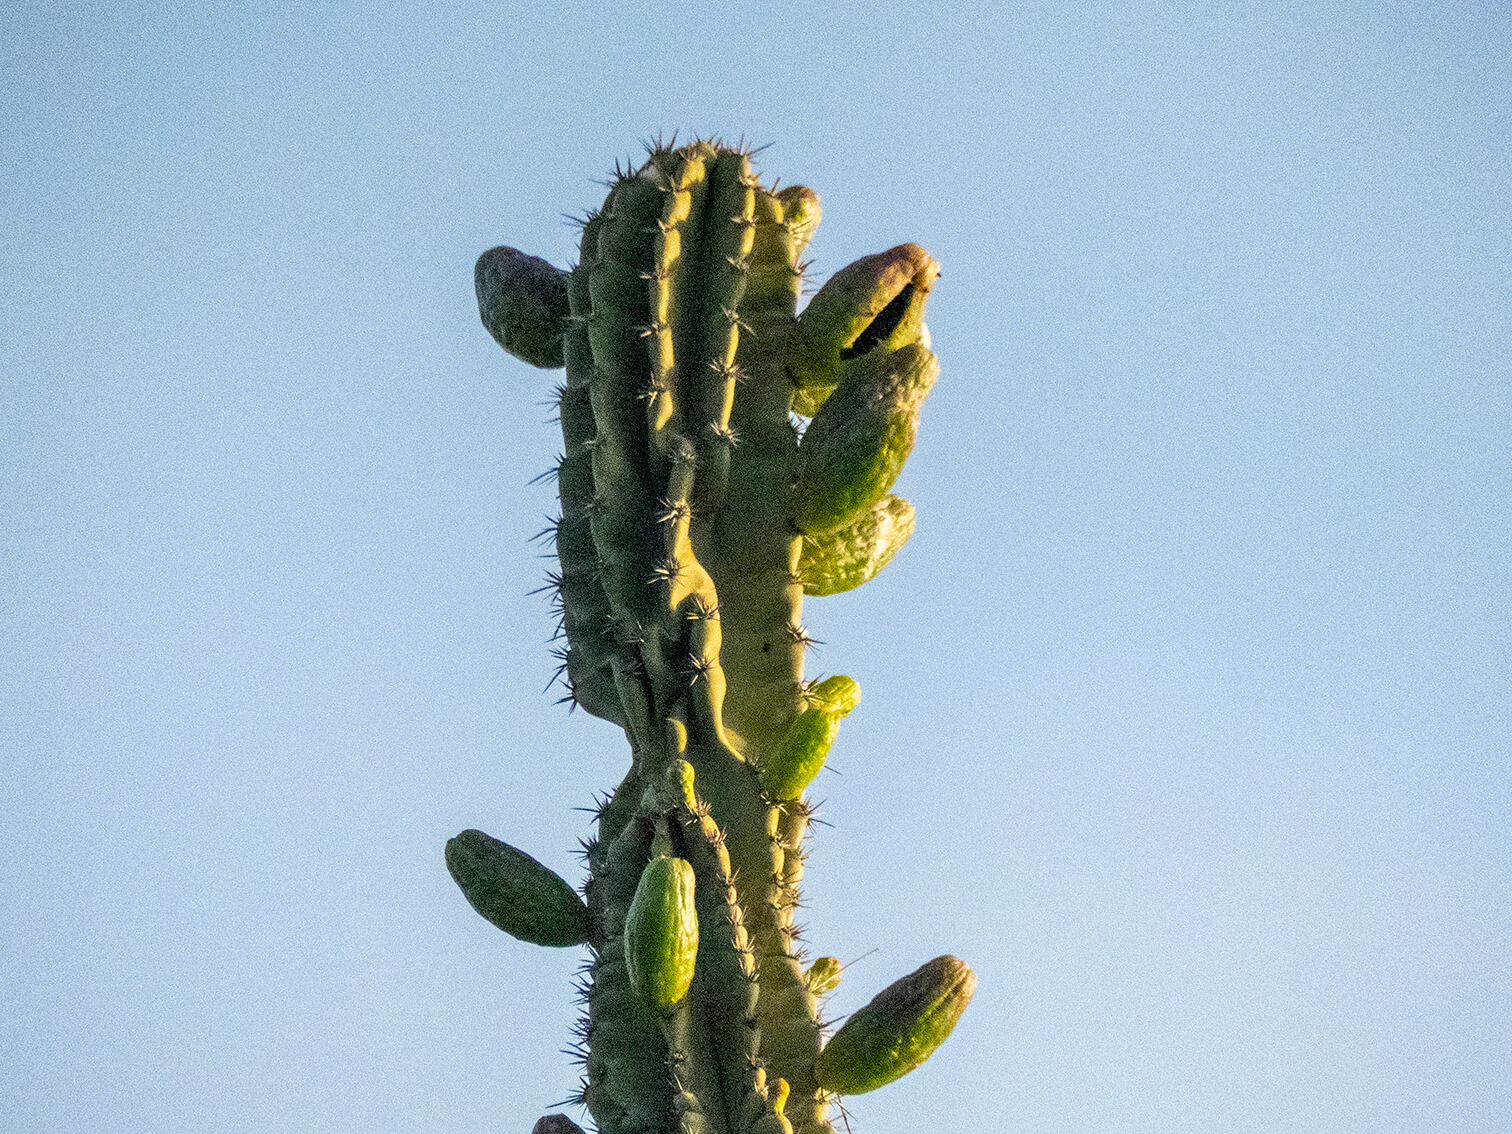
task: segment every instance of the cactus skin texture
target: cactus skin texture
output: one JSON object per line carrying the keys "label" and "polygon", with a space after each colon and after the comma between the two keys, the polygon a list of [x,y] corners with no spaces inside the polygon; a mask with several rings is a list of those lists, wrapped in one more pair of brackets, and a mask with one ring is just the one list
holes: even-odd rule
{"label": "cactus skin texture", "polygon": [[[623,728],[632,752],[629,772],[598,811],[581,916],[531,858],[473,831],[448,843],[448,862],[468,898],[491,921],[526,941],[589,944],[579,1048],[585,1072],[581,1097],[603,1134],[833,1134],[829,1112],[838,1094],[876,1088],[918,1065],[945,1038],[970,996],[973,978],[961,962],[942,957],[884,991],[825,1047],[819,1000],[840,982],[840,961],[822,956],[806,967],[795,920],[811,809],[805,795],[860,691],[850,677],[805,681],[802,597],[848,591],[875,576],[913,532],[913,508],[889,491],[913,445],[921,406],[938,373],[922,312],[939,267],[920,246],[906,243],[839,271],[798,315],[803,251],[820,218],[819,197],[806,187],[765,188],[752,172],[748,152],[701,140],[681,147],[654,145],[643,165],[616,172],[603,206],[583,219],[579,263],[564,271],[507,246],[481,256],[475,274],[482,322],[504,348],[535,367],[566,366],[558,397],[564,449],[556,470],[562,513],[552,529],[560,568],[552,575],[565,643],[559,673],[571,704]],[[537,1124],[538,1134],[573,1134],[571,1120],[555,1114]]]}

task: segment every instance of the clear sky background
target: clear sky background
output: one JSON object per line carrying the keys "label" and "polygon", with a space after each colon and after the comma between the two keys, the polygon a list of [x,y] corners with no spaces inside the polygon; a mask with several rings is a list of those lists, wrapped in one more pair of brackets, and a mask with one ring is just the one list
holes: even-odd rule
{"label": "clear sky background", "polygon": [[807,606],[816,673],[853,674],[865,699],[840,732],[809,866],[809,941],[853,961],[830,1010],[839,1017],[927,958],[953,951],[978,971],[977,1000],[929,1066],[851,1106],[856,1134],[946,1129],[1053,1132],[1495,1132],[1512,1130],[1512,396],[1512,11],[1505,3],[1225,5],[662,3],[88,4],[10,0],[0,23],[0,1129],[30,1132],[521,1132],[576,1086],[567,1045],[576,952],[526,947],[476,917],[443,869],[444,839],[470,825],[503,837],[577,880],[590,796],[615,784],[628,760],[616,728],[553,705],[543,562],[528,541],[553,509],[549,376],[506,357],[477,323],[472,260],[505,241],[567,264],[575,237],[561,217],[597,203],[610,166],[672,129],[765,142],[758,169],[823,195],[816,274],[911,238],[944,264],[929,319],[943,370],[900,490],[919,507],[918,534],[875,583]]}

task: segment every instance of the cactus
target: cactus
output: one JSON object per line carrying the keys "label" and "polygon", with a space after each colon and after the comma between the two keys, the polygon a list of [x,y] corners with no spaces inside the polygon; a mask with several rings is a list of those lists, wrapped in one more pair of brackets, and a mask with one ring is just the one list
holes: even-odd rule
{"label": "cactus", "polygon": [[[847,591],[875,576],[913,531],[913,507],[889,492],[914,442],[920,408],[938,373],[922,314],[939,266],[913,243],[856,262],[835,275],[798,316],[803,251],[820,218],[819,198],[807,187],[763,188],[744,150],[701,141],[679,147],[654,145],[642,166],[617,171],[602,208],[583,219],[580,260],[569,272],[505,246],[483,253],[474,272],[482,321],[504,348],[537,368],[566,367],[558,395],[564,450],[556,469],[562,514],[552,529],[560,568],[552,577],[562,624],[561,677],[572,705],[622,727],[631,747],[631,768],[597,813],[597,836],[586,844],[585,916],[533,859],[475,831],[448,845],[448,863],[470,901],[493,923],[528,942],[589,945],[580,1050],[585,1070],[581,1099],[604,1134],[831,1134],[830,1109],[839,1094],[876,1088],[919,1064],[948,1035],[975,982],[961,961],[941,957],[884,991],[825,1047],[819,1000],[839,983],[841,963],[829,956],[805,966],[795,919],[811,808],[804,795],[860,690],[848,676],[805,682],[802,596]],[[576,1131],[566,1116],[550,1115],[537,1130]]]}

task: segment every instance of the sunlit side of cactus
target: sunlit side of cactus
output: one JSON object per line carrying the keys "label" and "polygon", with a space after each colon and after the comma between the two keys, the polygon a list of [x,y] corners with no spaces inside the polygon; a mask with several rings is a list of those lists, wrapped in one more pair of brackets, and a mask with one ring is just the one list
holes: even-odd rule
{"label": "sunlit side of cactus", "polygon": [[[834,1096],[876,1088],[916,1067],[945,1039],[970,997],[975,978],[959,960],[939,957],[882,992],[824,1048],[818,1000],[839,982],[840,963],[828,956],[806,966],[794,923],[810,809],[803,795],[860,692],[848,676],[805,682],[802,596],[847,591],[875,576],[911,534],[914,509],[889,491],[913,445],[921,406],[938,374],[922,312],[939,267],[918,245],[904,244],[840,270],[797,316],[804,250],[819,220],[819,198],[808,188],[764,189],[743,150],[698,141],[680,148],[654,146],[642,167],[618,172],[602,208],[584,219],[579,264],[567,272],[505,246],[483,254],[475,268],[480,315],[508,351],[534,366],[567,370],[558,392],[564,448],[556,473],[562,510],[553,532],[560,566],[553,578],[563,625],[562,677],[573,704],[624,729],[632,767],[599,812],[582,904],[546,867],[475,830],[449,843],[447,861],[470,902],[498,927],[537,944],[590,945],[580,1037],[585,1071],[582,1099],[604,1134],[828,1134]],[[564,1116],[541,1120],[554,1132],[576,1129]]]}

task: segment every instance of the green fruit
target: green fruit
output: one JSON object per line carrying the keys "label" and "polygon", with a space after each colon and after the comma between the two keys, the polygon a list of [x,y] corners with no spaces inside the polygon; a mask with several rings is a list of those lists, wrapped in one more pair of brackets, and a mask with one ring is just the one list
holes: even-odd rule
{"label": "green fruit", "polygon": [[877,350],[843,363],[840,384],[811,421],[800,446],[794,506],[796,525],[806,535],[830,532],[855,521],[888,493],[914,445],[921,407],[940,372],[934,354],[916,342],[891,352]]}
{"label": "green fruit", "polygon": [[685,996],[693,977],[698,945],[698,922],[694,903],[695,875],[688,861],[662,854],[652,858],[643,871],[629,909],[624,930],[625,959],[632,988],[641,999],[655,1009],[669,1009]]}
{"label": "green fruit", "polygon": [[474,908],[488,921],[516,938],[535,944],[558,947],[580,944],[588,940],[590,922],[586,906],[568,883],[527,854],[480,831],[469,828],[447,842],[444,856],[450,873]]}
{"label": "green fruit", "polygon": [[842,363],[880,347],[889,352],[928,339],[923,320],[924,303],[939,273],[939,266],[920,245],[908,243],[856,261],[832,275],[805,309],[786,350],[785,364],[797,388],[794,409],[806,416],[813,416],[841,379]]}
{"label": "green fruit", "polygon": [[832,956],[825,956],[816,959],[806,972],[806,982],[810,991],[816,995],[821,995],[831,991],[839,985],[844,967],[838,959]]}
{"label": "green fruit", "polygon": [[808,693],[809,704],[792,722],[778,743],[758,766],[763,790],[774,800],[796,799],[820,771],[837,733],[840,721],[858,704],[860,695],[857,683],[848,676],[835,675],[814,686]]}
{"label": "green fruit", "polygon": [[794,185],[776,192],[775,197],[783,206],[785,227],[799,248],[807,245],[820,221],[821,215],[821,204],[817,193],[807,186]]}
{"label": "green fruit", "polygon": [[884,990],[850,1018],[819,1055],[814,1068],[819,1087],[838,1094],[862,1094],[890,1083],[922,1064],[950,1034],[975,991],[975,975],[960,959],[947,955],[936,958]]}
{"label": "green fruit", "polygon": [[496,341],[515,357],[541,368],[556,368],[564,365],[563,336],[569,310],[566,274],[541,259],[502,245],[482,254],[475,265],[475,286],[482,322]]}
{"label": "green fruit", "polygon": [[799,571],[805,595],[822,596],[848,591],[868,581],[887,565],[912,534],[914,527],[914,507],[898,495],[889,495],[845,527],[824,534],[804,536]]}

